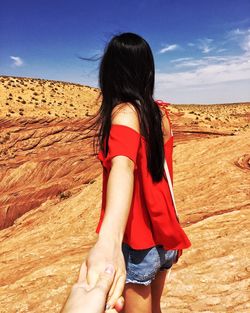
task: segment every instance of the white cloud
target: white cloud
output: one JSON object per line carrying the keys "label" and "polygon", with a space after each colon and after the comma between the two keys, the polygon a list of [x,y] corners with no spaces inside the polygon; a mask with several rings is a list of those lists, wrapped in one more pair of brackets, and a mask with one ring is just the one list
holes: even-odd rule
{"label": "white cloud", "polygon": [[218,84],[212,85],[200,85],[199,87],[195,87],[169,88],[165,88],[163,85],[159,86],[156,85],[155,96],[157,99],[161,99],[174,104],[206,104],[227,103],[250,102],[250,97],[249,90],[250,78],[249,80],[237,81],[230,81]]}
{"label": "white cloud", "polygon": [[192,60],[194,58],[192,57],[182,57],[184,58],[179,58],[171,60],[170,62],[173,63],[177,63],[189,60]]}
{"label": "white cloud", "polygon": [[229,49],[222,48],[220,49],[218,49],[217,52],[220,53],[228,50]]}
{"label": "white cloud", "polygon": [[[246,101],[250,101],[250,92],[249,88],[250,82],[250,64],[248,55],[246,54],[240,56],[231,56],[219,59],[219,57],[204,58],[191,61],[182,61],[182,67],[185,62],[192,62],[198,67],[193,70],[176,72],[174,73],[156,73],[156,90],[158,94],[158,97],[162,97],[167,100],[172,93],[173,98],[168,100],[177,103],[218,103],[218,101],[225,102]],[[232,87],[241,85],[245,85],[245,89],[240,91],[240,87]]]}
{"label": "white cloud", "polygon": [[174,63],[175,68],[194,67],[206,66],[206,65],[219,63],[222,61],[228,60],[227,59],[227,57],[217,56],[207,56],[199,59],[195,59],[191,57],[181,58],[176,59],[169,61],[172,63]]}
{"label": "white cloud", "polygon": [[234,37],[240,35],[245,35],[250,32],[250,29],[241,29],[238,28],[234,29],[228,32],[228,37]]}
{"label": "white cloud", "polygon": [[[228,49],[222,48],[217,48],[213,42],[214,42],[214,39],[210,38],[200,38],[202,39],[197,39],[197,43],[195,44],[191,42],[187,43],[188,48],[189,47],[193,47],[199,49],[203,54],[207,54],[212,51],[220,53],[225,51]],[[221,45],[225,44],[223,42],[219,44]]]}
{"label": "white cloud", "polygon": [[213,39],[209,38],[203,38],[205,39],[201,39],[197,40],[199,41],[198,47],[202,52],[203,53],[208,53],[214,49],[215,48],[211,46],[211,44],[213,41]]}
{"label": "white cloud", "polygon": [[225,58],[213,57],[195,60],[193,62],[200,66],[194,70],[187,71],[183,71],[172,73],[158,73],[157,79],[159,85],[163,84],[167,88],[174,88],[202,86],[212,85],[224,82],[231,81],[250,79],[250,64],[249,59],[247,55],[243,55],[241,56],[230,56]]}
{"label": "white cloud", "polygon": [[240,45],[243,50],[247,52],[250,52],[250,33],[246,35],[242,41],[242,43]]}
{"label": "white cloud", "polygon": [[171,51],[173,51],[179,48],[180,47],[176,44],[171,44],[173,45],[168,45],[160,50],[159,53],[163,53]]}
{"label": "white cloud", "polygon": [[250,52],[250,28],[245,29],[241,29],[237,28],[228,32],[226,36],[228,42],[229,41],[233,41],[240,46],[240,47],[243,51]]}
{"label": "white cloud", "polygon": [[206,54],[212,50],[216,53],[226,51],[232,51],[232,39],[241,50],[237,54],[232,52],[231,55],[208,55],[197,58],[188,56],[174,59],[170,61],[171,67],[171,73],[157,71],[156,76],[156,84],[155,93],[158,97],[174,103],[222,103],[246,101],[250,101],[250,29],[236,29],[231,31],[224,37],[225,41],[221,40],[216,46],[213,39],[207,38],[200,40],[199,49]]}
{"label": "white cloud", "polygon": [[18,67],[22,66],[24,63],[22,59],[20,57],[16,56],[10,56],[10,57],[14,62],[12,64],[13,66]]}

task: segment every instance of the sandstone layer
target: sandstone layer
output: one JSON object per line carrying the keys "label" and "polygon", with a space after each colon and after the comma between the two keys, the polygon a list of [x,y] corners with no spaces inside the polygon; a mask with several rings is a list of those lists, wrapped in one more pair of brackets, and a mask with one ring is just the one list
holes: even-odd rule
{"label": "sandstone layer", "polygon": [[[86,104],[89,98],[93,105],[87,110],[93,115],[97,108],[95,103],[98,92],[83,86],[75,86],[82,88],[80,93],[84,104],[77,103],[75,116],[66,117],[67,112],[64,106],[53,107],[55,115],[49,114],[41,102],[38,112],[34,103],[9,102],[14,113],[7,113],[5,106],[4,93],[1,88],[0,143],[0,220],[1,224],[0,239],[0,313],[24,312],[59,312],[73,284],[77,279],[81,263],[96,240],[95,228],[99,217],[101,201],[102,175],[102,168],[92,148],[92,132],[88,134],[83,130],[86,125]],[[170,111],[174,132],[174,190],[181,223],[192,243],[191,247],[183,252],[179,262],[174,265],[169,279],[166,283],[161,303],[162,312],[174,313],[199,312],[250,312],[249,297],[250,268],[248,263],[249,257],[250,195],[249,190],[250,152],[249,137],[250,139],[249,103],[241,104],[209,105],[205,106],[193,105],[170,105]],[[40,99],[47,99],[47,85],[59,84],[56,88],[60,86],[60,82],[40,81],[17,78],[3,76],[4,84],[9,87],[10,79],[24,87],[24,92],[18,94],[18,88],[12,87],[11,92],[14,99],[27,93],[37,84],[44,87]],[[72,84],[64,84],[65,101],[68,105],[68,93],[71,87],[71,100],[77,98],[78,92],[74,93]],[[25,106],[23,115],[16,114],[21,106]]]}

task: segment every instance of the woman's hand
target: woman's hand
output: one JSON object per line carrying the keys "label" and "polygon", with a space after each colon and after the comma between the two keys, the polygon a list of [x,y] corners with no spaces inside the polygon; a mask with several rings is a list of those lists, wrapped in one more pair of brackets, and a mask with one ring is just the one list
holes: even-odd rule
{"label": "woman's hand", "polygon": [[[110,264],[110,263],[114,265],[115,273],[114,279],[112,285],[108,294],[107,304],[107,308],[114,308],[119,299],[122,295],[125,284],[126,276],[125,260],[122,252],[121,243],[115,239],[105,240],[105,241],[99,238],[95,245],[91,248],[86,259],[86,280],[90,287],[94,286],[96,283],[100,274],[104,271],[106,264]],[[81,279],[85,279],[82,276]]]}

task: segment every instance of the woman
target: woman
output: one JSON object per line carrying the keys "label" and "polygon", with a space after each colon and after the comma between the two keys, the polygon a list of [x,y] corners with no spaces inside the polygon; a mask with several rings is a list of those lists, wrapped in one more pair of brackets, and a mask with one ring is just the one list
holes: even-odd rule
{"label": "woman", "polygon": [[140,36],[133,33],[122,33],[113,37],[106,47],[100,64],[99,77],[99,83],[102,95],[102,101],[97,122],[99,126],[98,136],[99,142],[99,150],[98,157],[103,166],[103,182],[101,215],[96,231],[99,235],[97,242],[90,251],[85,262],[86,268],[86,279],[91,286],[95,285],[99,275],[104,269],[106,263],[114,263],[115,271],[115,276],[108,296],[106,308],[113,308],[122,295],[125,300],[124,313],[150,312],[161,313],[160,300],[167,274],[172,266],[182,254],[182,250],[191,246],[191,242],[180,225],[173,204],[167,179],[164,175],[164,159],[166,158],[171,178],[173,182],[172,164],[173,136],[166,103],[153,100],[155,73],[153,56],[149,44]]}

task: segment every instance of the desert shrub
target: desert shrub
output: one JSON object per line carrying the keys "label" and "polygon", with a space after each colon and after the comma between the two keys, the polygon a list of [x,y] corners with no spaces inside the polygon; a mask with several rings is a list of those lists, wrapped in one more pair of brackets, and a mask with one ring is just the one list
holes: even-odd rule
{"label": "desert shrub", "polygon": [[72,194],[69,190],[65,190],[67,191],[63,191],[58,194],[59,199],[62,200],[69,198]]}

